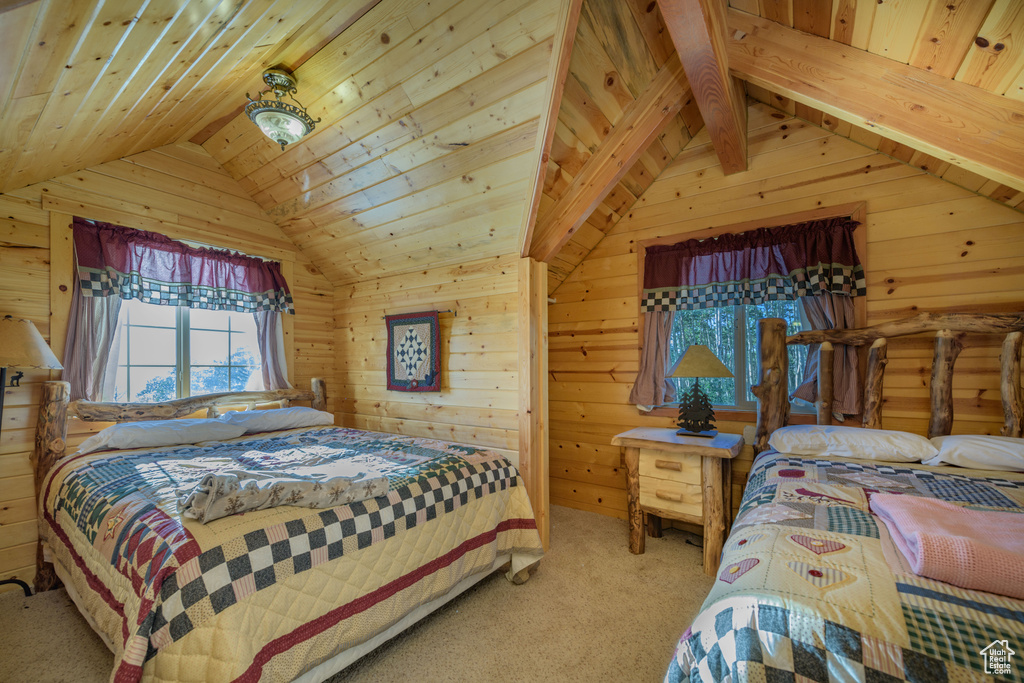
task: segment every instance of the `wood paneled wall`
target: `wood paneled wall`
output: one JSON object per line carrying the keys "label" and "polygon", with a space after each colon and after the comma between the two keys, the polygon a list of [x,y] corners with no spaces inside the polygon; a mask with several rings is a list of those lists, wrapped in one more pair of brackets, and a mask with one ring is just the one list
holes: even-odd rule
{"label": "wood paneled wall", "polygon": [[[156,231],[167,235],[281,260],[295,299],[296,317],[285,316],[292,382],[307,387],[311,376],[333,376],[333,288],[210,155],[197,145],[186,143],[152,150],[0,195],[0,314],[29,318],[61,358],[73,278],[71,257],[70,216],[75,215]],[[32,449],[41,382],[51,378],[47,372],[27,371],[19,388],[7,388],[0,442],[0,578],[17,577],[30,582],[35,569],[36,512],[29,455]],[[74,446],[98,425],[77,423],[68,442]],[[329,382],[328,401],[336,395]]]}
{"label": "wood paneled wall", "polygon": [[[519,265],[518,254],[477,260],[454,266],[441,266],[336,288],[336,411],[338,424],[365,429],[436,438],[491,447],[516,461],[519,447],[518,421],[519,383],[518,313]],[[383,315],[440,309],[442,369],[441,392],[399,392],[386,390],[386,328]]]}
{"label": "wood paneled wall", "polygon": [[[624,475],[618,450],[609,445],[612,435],[636,426],[672,426],[670,418],[642,417],[627,399],[637,368],[638,285],[636,244],[639,240],[678,234],[683,240],[720,226],[859,201],[867,202],[867,250],[862,256],[868,278],[867,315],[869,324],[913,314],[917,311],[1011,311],[1024,309],[1024,219],[1019,212],[779,110],[756,103],[749,108],[749,171],[725,177],[705,131],[701,131],[553,294],[556,302],[549,307],[551,457],[551,502],[622,517],[625,513]],[[957,362],[954,384],[955,433],[998,433],[1002,417],[999,401],[998,339],[982,343],[972,338]],[[892,340],[882,426],[925,434],[928,420],[928,383],[932,350],[931,338]],[[734,505],[738,503],[752,454],[748,445],[734,469]],[[721,430],[737,432],[754,421],[752,413],[748,422],[718,421]]]}

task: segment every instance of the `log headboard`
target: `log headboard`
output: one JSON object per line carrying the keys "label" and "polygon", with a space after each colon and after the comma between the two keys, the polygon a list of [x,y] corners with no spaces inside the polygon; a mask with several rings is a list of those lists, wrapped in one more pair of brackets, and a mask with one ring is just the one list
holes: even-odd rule
{"label": "log headboard", "polygon": [[787,337],[785,320],[766,317],[758,322],[758,342],[760,366],[760,384],[751,388],[758,401],[755,454],[767,449],[769,434],[788,423],[790,405],[787,386],[788,368],[787,344],[820,344],[817,413],[817,424],[831,424],[833,387],[833,343],[861,346],[869,344],[864,386],[863,428],[881,428],[882,385],[887,358],[887,338],[932,332],[936,334],[930,386],[931,413],[928,431],[928,437],[950,434],[953,419],[952,380],[954,362],[963,348],[963,338],[966,333],[1005,335],[1000,354],[1001,376],[1000,383],[1004,417],[1001,435],[1020,437],[1024,428],[1024,403],[1021,384],[1021,352],[1024,341],[1024,313],[992,314],[945,314],[923,313],[914,317],[856,329],[806,331]]}
{"label": "log headboard", "polygon": [[[310,390],[288,389],[267,391],[233,392],[203,395],[160,403],[110,403],[79,400],[70,402],[70,383],[63,381],[43,382],[36,433],[36,447],[31,458],[34,475],[36,499],[39,505],[42,484],[47,473],[66,454],[67,418],[71,416],[86,421],[111,422],[143,421],[180,418],[205,409],[210,418],[218,416],[218,406],[278,402],[285,406],[292,401],[309,401],[314,409],[323,410],[326,405],[326,384],[322,378],[312,378]],[[57,580],[51,565],[43,559],[42,542],[37,546],[37,572],[34,585],[37,591],[47,590],[55,585]]]}

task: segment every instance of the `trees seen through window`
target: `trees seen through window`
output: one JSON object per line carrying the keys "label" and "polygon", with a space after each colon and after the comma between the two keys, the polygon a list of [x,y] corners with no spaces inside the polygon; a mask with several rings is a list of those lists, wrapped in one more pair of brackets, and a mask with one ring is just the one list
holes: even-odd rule
{"label": "trees seen through window", "polygon": [[[735,378],[703,378],[699,383],[714,405],[753,411],[757,402],[749,388],[758,383],[757,320],[766,317],[778,317],[787,321],[787,334],[791,335],[808,328],[801,316],[799,301],[770,301],[763,304],[676,311],[670,338],[671,358],[678,359],[690,344],[705,344],[733,372]],[[808,348],[803,345],[791,345],[789,349],[789,387],[795,387],[801,384]],[[679,394],[689,389],[694,380],[687,378],[673,378]]]}
{"label": "trees seen through window", "polygon": [[263,388],[255,323],[252,313],[239,313],[147,304],[133,299],[123,302],[120,318],[120,343],[114,401],[157,402],[194,395]]}

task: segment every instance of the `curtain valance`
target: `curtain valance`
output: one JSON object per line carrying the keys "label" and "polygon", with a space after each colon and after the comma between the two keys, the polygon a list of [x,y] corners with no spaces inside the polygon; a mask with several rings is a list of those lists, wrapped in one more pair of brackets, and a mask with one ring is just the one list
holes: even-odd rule
{"label": "curtain valance", "polygon": [[118,297],[122,299],[139,299],[145,303],[242,312],[274,311],[294,313],[292,297],[280,269],[280,264],[223,250],[192,247],[159,234],[75,217],[73,228],[80,288],[84,297]]}
{"label": "curtain valance", "polygon": [[672,245],[648,247],[646,251],[642,311],[666,311],[696,309],[742,304],[757,304],[772,300],[787,300],[826,293],[850,296],[864,295],[867,291],[864,275],[854,244],[853,231],[859,223],[849,218],[832,218],[699,240],[694,239]]}

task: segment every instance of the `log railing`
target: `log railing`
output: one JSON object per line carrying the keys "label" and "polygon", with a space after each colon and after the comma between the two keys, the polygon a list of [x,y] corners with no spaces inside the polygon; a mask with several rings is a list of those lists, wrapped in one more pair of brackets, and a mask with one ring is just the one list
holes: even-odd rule
{"label": "log railing", "polygon": [[1021,385],[1021,351],[1024,344],[1024,313],[994,314],[941,314],[923,313],[914,317],[857,329],[808,331],[785,337],[785,321],[774,318],[761,319],[757,325],[760,365],[760,384],[751,388],[758,400],[755,454],[767,449],[769,434],[787,423],[789,413],[787,344],[820,344],[817,413],[818,424],[830,424],[833,393],[833,343],[855,346],[870,344],[864,386],[863,428],[881,428],[882,390],[889,338],[931,332],[935,332],[935,350],[930,384],[931,412],[928,437],[949,434],[953,423],[952,379],[955,361],[963,347],[965,333],[1006,334],[1000,356],[1001,394],[1004,411],[1002,435],[1020,437],[1024,431],[1024,398]]}
{"label": "log railing", "polygon": [[[267,391],[235,392],[203,395],[159,403],[117,403],[95,402],[81,400],[69,402],[70,386],[66,381],[43,382],[36,432],[36,448],[32,456],[37,507],[42,495],[42,484],[49,470],[64,457],[66,448],[67,417],[72,416],[87,421],[129,422],[179,418],[206,409],[208,416],[217,416],[217,406],[259,403],[310,401],[313,408],[323,410],[326,405],[326,385],[324,379],[312,378],[310,390],[291,389]],[[36,592],[55,588],[59,582],[51,564],[44,561],[41,540],[37,548],[37,571],[34,583]]]}

